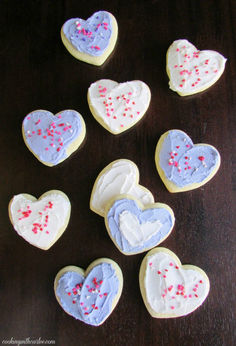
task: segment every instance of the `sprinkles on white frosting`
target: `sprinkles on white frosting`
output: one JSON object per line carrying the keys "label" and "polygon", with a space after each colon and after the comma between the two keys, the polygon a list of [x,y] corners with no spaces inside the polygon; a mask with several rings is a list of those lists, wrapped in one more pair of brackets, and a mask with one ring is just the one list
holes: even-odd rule
{"label": "sprinkles on white frosting", "polygon": [[42,195],[38,200],[33,196],[25,194],[19,194],[13,197],[9,204],[9,213],[10,219],[17,233],[21,236],[28,242],[33,245],[44,250],[49,249],[63,233],[69,221],[71,206],[68,197],[63,192],[56,190],[52,190]]}
{"label": "sprinkles on white frosting", "polygon": [[114,81],[105,79],[96,82],[91,85],[88,91],[88,101],[91,112],[95,118],[105,129],[114,134],[118,134],[125,131],[136,124],[144,115],[150,103],[151,95],[149,87],[143,81],[133,81],[122,83],[118,83]]}
{"label": "sprinkles on white frosting", "polygon": [[184,316],[192,312],[202,304],[208,295],[210,286],[208,277],[203,270],[195,266],[189,265],[182,265],[176,254],[165,248],[157,248],[150,251],[143,260],[140,270],[140,288],[146,306],[149,312],[153,317],[160,318],[167,318]]}
{"label": "sprinkles on white frosting", "polygon": [[224,71],[226,60],[226,58],[216,51],[206,50],[201,51],[185,39],[181,39],[173,42],[167,52],[167,73],[170,79],[169,83],[170,89],[177,92],[179,95],[184,96],[194,94],[202,91],[213,85],[220,77]]}

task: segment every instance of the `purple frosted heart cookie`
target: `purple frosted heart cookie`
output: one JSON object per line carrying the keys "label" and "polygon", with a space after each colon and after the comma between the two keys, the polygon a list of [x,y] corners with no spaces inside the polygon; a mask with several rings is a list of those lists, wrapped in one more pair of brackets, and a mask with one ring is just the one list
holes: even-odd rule
{"label": "purple frosted heart cookie", "polygon": [[105,216],[105,222],[107,230],[113,242],[122,253],[126,255],[132,255],[146,251],[156,246],[165,240],[171,233],[175,221],[174,214],[171,208],[165,204],[161,203],[154,203],[144,207],[138,199],[127,195],[120,195],[111,200],[106,207]]}
{"label": "purple frosted heart cookie", "polygon": [[158,141],[155,154],[155,161],[158,172],[165,185],[170,192],[180,192],[195,189],[205,184],[215,175],[219,168],[221,160],[219,152],[213,146],[206,144],[198,144],[194,145],[191,139],[187,134],[180,130],[170,130],[163,134]]}
{"label": "purple frosted heart cookie", "polygon": [[64,311],[73,317],[87,324],[95,326],[99,326],[109,317],[119,300],[123,286],[123,276],[120,267],[113,261],[107,258],[101,258],[91,263],[85,272],[82,268],[74,266],[68,266],[60,270],[56,276],[54,283],[54,289],[57,301],[60,304]]}
{"label": "purple frosted heart cookie", "polygon": [[48,111],[44,110],[37,110],[28,114],[23,120],[22,129],[23,136],[25,143],[28,148],[36,157],[39,161],[48,166],[54,166],[65,160],[67,158],[80,146],[84,139],[86,131],[84,120],[80,114],[73,110],[65,110],[55,115]]}
{"label": "purple frosted heart cookie", "polygon": [[75,58],[93,65],[102,65],[114,49],[117,40],[118,28],[115,17],[110,13],[106,11],[98,11],[86,20],[79,18],[73,18],[66,21],[61,30],[61,35],[62,41],[66,48]]}

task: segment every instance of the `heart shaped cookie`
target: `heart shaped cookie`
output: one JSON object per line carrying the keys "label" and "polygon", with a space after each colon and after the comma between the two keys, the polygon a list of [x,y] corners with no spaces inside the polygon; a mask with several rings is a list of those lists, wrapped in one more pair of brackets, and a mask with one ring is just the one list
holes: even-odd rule
{"label": "heart shaped cookie", "polygon": [[45,193],[37,200],[34,196],[27,194],[19,194],[13,197],[9,204],[9,214],[10,220],[16,232],[28,242],[33,245],[44,250],[48,250],[61,236],[67,227],[70,217],[71,206],[68,197],[62,192],[58,190],[52,190]]}
{"label": "heart shaped cookie", "polygon": [[73,18],[66,21],[61,30],[61,35],[62,41],[66,48],[75,58],[93,65],[102,65],[114,49],[117,40],[118,32],[118,26],[115,17],[111,13],[104,11],[98,11],[86,20],[79,18]]}
{"label": "heart shaped cookie", "polygon": [[207,50],[200,51],[193,45],[185,39],[181,39],[173,42],[167,52],[167,73],[170,79],[169,84],[170,89],[177,92],[179,95],[184,96],[198,93],[212,86],[220,77],[224,71],[226,60],[222,55],[215,51]]}
{"label": "heart shaped cookie", "polygon": [[158,141],[155,154],[155,159],[157,170],[167,189],[171,192],[182,192],[198,188],[208,182],[217,172],[220,166],[220,161],[221,161],[219,152],[212,146],[207,144],[198,144],[194,145],[190,137],[182,131],[178,130],[170,130],[163,134]]}
{"label": "heart shaped cookie", "polygon": [[174,225],[175,217],[174,219],[174,214],[171,208],[165,204],[159,203],[154,203],[144,207],[137,199],[127,195],[121,195],[109,202],[110,203],[106,206],[105,215],[105,222],[107,230],[113,242],[122,253],[126,255],[132,255],[146,251],[156,246],[165,240],[170,234]]}
{"label": "heart shaped cookie", "polygon": [[22,126],[23,140],[24,138],[25,143],[28,148],[40,162],[48,166],[53,166],[59,164],[67,158],[80,146],[84,139],[86,130],[84,121],[81,115],[77,112],[73,110],[65,110],[55,115],[48,111],[44,110],[37,110],[30,113],[24,118]]}
{"label": "heart shaped cookie", "polygon": [[203,270],[198,267],[191,265],[182,265],[178,257],[172,251],[161,247],[150,250],[144,258],[140,267],[139,280],[141,293],[146,307],[151,316],[157,318],[173,318],[187,315],[197,309],[204,301],[209,293],[210,285],[208,277]]}
{"label": "heart shaped cookie", "polygon": [[92,83],[88,90],[88,103],[92,114],[97,121],[106,129],[113,134],[119,134],[134,126],[144,115],[150,103],[151,95],[149,87],[143,82],[139,80],[122,83],[118,83],[114,81],[105,79]]}
{"label": "heart shaped cookie", "polygon": [[118,195],[124,194],[128,194],[138,199],[145,205],[152,203],[154,203],[154,198],[150,191],[144,187],[139,184],[139,172],[137,167],[132,161],[124,159],[120,159],[112,162],[101,171],[96,180],[93,187],[90,200],[90,209],[99,215],[104,216],[105,210],[106,205],[110,200]]}
{"label": "heart shaped cookie", "polygon": [[57,301],[60,304],[64,311],[76,319],[93,326],[99,326],[107,319],[114,309],[120,298],[123,286],[123,276],[120,267],[112,260],[106,258],[102,258],[92,262],[85,272],[82,268],[74,266],[68,266],[59,271],[54,282],[54,289]]}

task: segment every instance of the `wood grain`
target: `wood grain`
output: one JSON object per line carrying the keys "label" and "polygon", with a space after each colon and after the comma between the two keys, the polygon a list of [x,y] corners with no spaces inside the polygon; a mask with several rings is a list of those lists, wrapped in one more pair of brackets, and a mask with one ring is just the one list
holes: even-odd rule
{"label": "wood grain", "polygon": [[[41,1],[13,1],[1,0],[0,5],[0,98],[1,120],[0,153],[2,160],[1,170],[0,203],[0,340],[22,340],[26,338],[55,340],[56,345],[178,345],[182,346],[189,345],[235,345],[235,213],[235,159],[236,67],[235,0],[197,0],[95,1],[75,0]],[[211,284],[210,294],[203,306],[188,316],[176,319],[154,320],[146,310],[141,297],[138,282],[138,272],[144,254],[129,256],[122,255],[112,243],[105,229],[104,219],[89,210],[89,200],[93,184],[99,172],[110,162],[120,158],[130,159],[136,163],[140,171],[140,183],[152,191],[156,201],[168,204],[175,212],[176,222],[173,232],[162,245],[175,252],[184,264],[198,265],[208,274]],[[120,301],[110,317],[102,326],[95,328],[75,320],[63,312],[54,296],[53,283],[56,273],[65,265],[75,265],[86,268],[94,259],[106,256],[116,261],[124,272],[124,288]],[[215,146],[221,154],[222,162],[219,172],[210,182],[201,188],[186,193],[172,194],[167,191],[157,173],[154,160],[155,146],[161,134],[172,128],[178,128],[186,132],[197,143],[205,142]],[[56,113],[65,109],[75,109],[83,115],[87,128],[86,140],[82,148],[60,165],[51,168],[39,163],[26,147],[21,136],[21,123],[26,114],[40,108]],[[68,195],[72,204],[71,219],[67,230],[56,244],[46,252],[31,246],[18,236],[11,226],[7,212],[8,203],[14,194],[29,193],[37,197],[50,189],[60,189]],[[151,104],[143,120],[130,130],[118,136],[109,133],[97,123],[90,113],[86,97],[88,86],[100,78],[108,78],[121,82],[138,79],[148,84],[152,93]],[[186,38],[200,49],[210,49],[218,51],[228,59],[224,73],[218,82],[208,90],[195,96],[182,98],[168,88],[168,80],[165,70],[165,53],[174,39]],[[60,39],[60,28],[67,19],[74,17],[86,18],[99,9],[110,11],[116,17],[119,27],[119,38],[113,54],[102,67],[91,66],[76,60],[65,49]]]}

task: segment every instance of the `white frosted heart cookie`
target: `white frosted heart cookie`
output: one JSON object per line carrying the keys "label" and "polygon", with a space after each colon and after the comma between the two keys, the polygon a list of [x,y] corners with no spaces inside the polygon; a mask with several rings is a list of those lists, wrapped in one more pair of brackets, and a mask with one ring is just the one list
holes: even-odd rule
{"label": "white frosted heart cookie", "polygon": [[170,89],[177,92],[181,96],[191,95],[203,91],[213,85],[221,76],[224,71],[226,61],[225,57],[216,51],[208,50],[199,51],[197,48],[185,39],[181,39],[173,42],[167,52],[167,73],[170,79],[169,84]]}
{"label": "white frosted heart cookie", "polygon": [[157,318],[173,318],[187,315],[197,309],[204,301],[208,295],[210,287],[209,279],[204,271],[198,267],[191,265],[182,265],[178,257],[172,251],[161,247],[153,249],[147,253],[143,260],[140,268],[139,279],[141,293],[146,307],[151,316]]}
{"label": "white frosted heart cookie", "polygon": [[85,124],[82,116],[76,110],[65,110],[54,115],[50,112],[45,110],[35,110],[27,115],[23,120],[22,131],[24,141],[27,147],[40,162],[48,166],[54,166],[60,163],[69,157],[73,152],[79,148],[85,138],[86,130]]}
{"label": "white frosted heart cookie", "polygon": [[171,192],[183,192],[195,189],[207,183],[215,175],[219,168],[221,160],[219,152],[213,146],[206,144],[196,144],[194,145],[191,139],[187,134],[180,130],[170,130],[163,134],[158,141],[155,154],[155,159],[157,170],[161,178],[167,189]]}
{"label": "white frosted heart cookie", "polygon": [[144,115],[149,105],[151,97],[151,93],[149,87],[143,82],[138,80],[122,83],[107,79],[103,79],[91,84],[88,90],[88,103],[92,114],[97,121],[107,130],[113,134],[119,134],[134,126]]}
{"label": "white frosted heart cookie", "polygon": [[121,269],[113,260],[106,258],[101,258],[91,263],[85,272],[82,268],[75,266],[68,266],[60,270],[56,276],[54,283],[54,288],[56,299],[66,313],[67,313],[76,319],[93,326],[99,326],[107,319],[114,309],[118,302],[122,292],[123,284],[123,277]]}
{"label": "white frosted heart cookie", "polygon": [[139,171],[136,165],[132,161],[124,159],[120,159],[112,162],[103,169],[98,176],[94,184],[91,195],[90,202],[90,209],[99,215],[104,216],[106,204],[113,198],[119,195],[124,194],[128,194],[135,197],[141,201],[145,205],[149,204],[154,203],[154,198],[150,191],[144,187],[139,184]]}
{"label": "white frosted heart cookie", "polygon": [[106,11],[99,11],[94,13],[91,17],[86,20],[79,18],[73,18],[66,21],[61,30],[61,39],[67,50],[77,59],[93,65],[102,65],[112,52],[116,44],[118,33],[118,28],[116,19],[112,14]]}
{"label": "white frosted heart cookie", "polygon": [[45,193],[37,200],[34,196],[24,193],[14,196],[9,203],[9,214],[10,220],[16,232],[28,242],[33,245],[44,250],[48,250],[61,236],[67,227],[70,217],[71,206],[68,197],[62,192],[58,190],[52,190]]}
{"label": "white frosted heart cookie", "polygon": [[125,255],[132,255],[146,251],[156,246],[165,240],[170,234],[174,225],[175,219],[174,214],[171,208],[165,204],[161,203],[153,203],[145,206],[137,199],[128,195],[120,195],[110,201],[105,208],[105,224],[110,237],[118,249]]}

